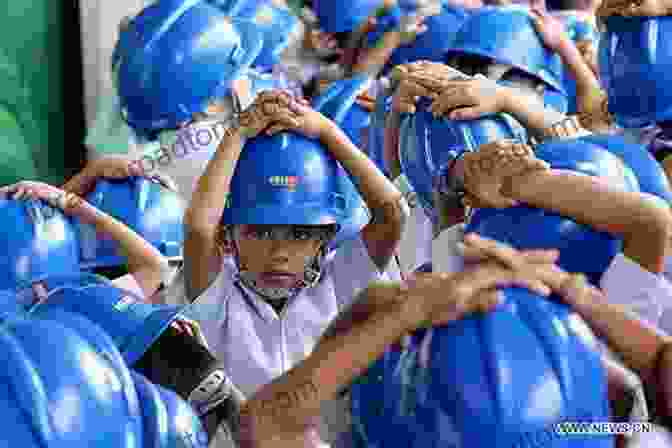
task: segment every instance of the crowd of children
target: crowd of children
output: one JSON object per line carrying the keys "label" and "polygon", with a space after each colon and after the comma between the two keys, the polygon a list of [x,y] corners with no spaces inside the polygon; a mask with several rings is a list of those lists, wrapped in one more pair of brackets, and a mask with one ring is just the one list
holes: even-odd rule
{"label": "crowd of children", "polygon": [[142,448],[327,447],[339,448],[672,447],[672,213],[671,100],[667,64],[672,62],[672,6],[661,0],[528,3],[443,0],[157,0],[121,24],[111,64],[114,92],[106,99],[85,143],[92,149],[119,145],[118,155],[94,158],[62,187],[31,180],[0,187],[0,217],[8,224],[0,239],[0,351],[5,359],[0,399],[9,424],[1,446]]}

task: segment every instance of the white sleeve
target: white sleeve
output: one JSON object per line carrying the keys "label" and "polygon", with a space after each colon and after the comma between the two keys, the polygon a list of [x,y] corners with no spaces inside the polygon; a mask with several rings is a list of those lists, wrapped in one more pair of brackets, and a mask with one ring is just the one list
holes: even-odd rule
{"label": "white sleeve", "polygon": [[370,257],[367,249],[360,235],[344,242],[335,252],[329,266],[330,274],[332,277],[337,301],[341,309],[348,307],[360,291],[367,287],[370,282],[376,280],[387,279],[387,275],[380,272],[378,268]]}
{"label": "white sleeve", "polygon": [[602,277],[600,285],[610,302],[627,306],[644,320],[649,323],[657,326],[664,310],[672,304],[672,285],[663,276],[654,274],[645,270],[638,264],[619,253],[612,261],[609,267]]}

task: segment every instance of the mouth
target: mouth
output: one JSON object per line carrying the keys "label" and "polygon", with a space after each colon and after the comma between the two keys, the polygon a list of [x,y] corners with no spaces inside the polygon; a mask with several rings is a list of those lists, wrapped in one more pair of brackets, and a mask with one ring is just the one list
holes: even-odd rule
{"label": "mouth", "polygon": [[286,272],[272,271],[270,272],[265,272],[260,276],[265,283],[282,285],[293,284],[296,280],[296,275]]}

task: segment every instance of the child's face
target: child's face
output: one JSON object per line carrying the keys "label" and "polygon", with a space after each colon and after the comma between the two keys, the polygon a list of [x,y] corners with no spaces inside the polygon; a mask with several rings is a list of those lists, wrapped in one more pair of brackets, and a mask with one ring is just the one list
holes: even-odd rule
{"label": "child's face", "polygon": [[[239,261],[242,268],[259,275],[259,280],[264,287],[275,288],[290,288],[303,278],[306,269],[318,255],[324,239],[317,237],[309,228],[304,232],[302,228],[298,226],[241,225],[235,230]],[[284,237],[272,235],[279,227],[291,233]]]}

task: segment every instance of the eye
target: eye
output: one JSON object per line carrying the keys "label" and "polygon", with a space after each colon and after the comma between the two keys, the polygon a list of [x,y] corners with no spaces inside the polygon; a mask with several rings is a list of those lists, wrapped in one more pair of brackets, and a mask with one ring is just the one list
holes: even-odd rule
{"label": "eye", "polygon": [[303,241],[313,239],[313,232],[310,231],[310,229],[295,228],[293,231],[293,236],[295,240],[301,240]]}

